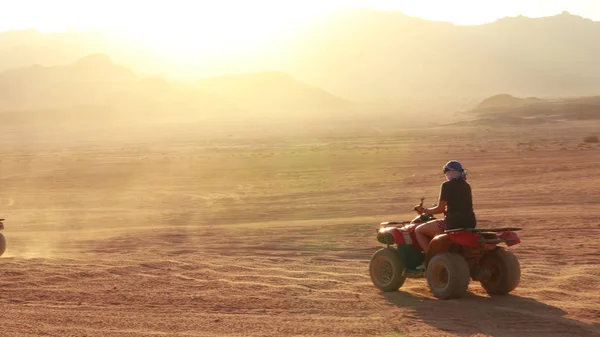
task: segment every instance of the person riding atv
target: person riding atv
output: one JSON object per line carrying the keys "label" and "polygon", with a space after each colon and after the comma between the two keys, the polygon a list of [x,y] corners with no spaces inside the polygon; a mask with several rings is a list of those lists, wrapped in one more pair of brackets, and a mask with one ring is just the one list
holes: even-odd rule
{"label": "person riding atv", "polygon": [[[476,219],[472,203],[472,193],[470,185],[467,182],[467,174],[461,163],[455,160],[451,160],[444,165],[443,170],[447,180],[441,184],[441,188],[438,205],[433,208],[425,208],[421,205],[415,206],[415,210],[424,214],[437,214],[444,213],[446,218],[431,220],[416,227],[416,238],[426,255],[431,239],[447,230],[462,228],[476,228]],[[424,270],[425,265],[423,264],[417,267],[418,270]]]}
{"label": "person riding atv", "polygon": [[[439,299],[447,299],[460,298],[466,293],[471,280],[479,282],[489,295],[501,295],[510,293],[519,285],[521,273],[519,261],[515,254],[506,249],[521,242],[517,233],[521,228],[511,227],[475,228],[477,223],[473,209],[471,187],[466,181],[466,172],[458,161],[451,161],[444,165],[444,172],[448,180],[442,184],[438,205],[430,209],[423,208],[424,196],[414,209],[418,215],[410,221],[390,221],[380,223],[377,231],[377,242],[387,245],[373,253],[369,263],[369,274],[374,285],[383,292],[393,292],[401,288],[407,278],[425,277],[432,294]],[[434,213],[444,213],[445,217],[442,221],[435,218]]]}

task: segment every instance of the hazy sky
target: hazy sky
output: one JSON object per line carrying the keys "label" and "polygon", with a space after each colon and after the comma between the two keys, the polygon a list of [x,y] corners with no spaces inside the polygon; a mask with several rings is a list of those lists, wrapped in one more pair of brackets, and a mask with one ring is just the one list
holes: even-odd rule
{"label": "hazy sky", "polygon": [[[500,17],[522,15],[537,17],[557,14],[564,10],[592,19],[600,20],[600,0],[407,0],[260,0],[140,0],[0,0],[0,30],[34,28],[45,31],[52,30],[61,30],[71,26],[105,26],[129,29],[139,29],[158,24],[179,24],[180,19],[190,20],[195,16],[199,18],[224,19],[227,15],[259,17],[268,22],[298,20],[327,9],[345,7],[366,7],[388,10],[399,10],[409,15],[436,20],[450,21],[459,24],[477,24],[492,21]],[[275,9],[278,15],[264,13],[269,9]],[[248,18],[241,21],[248,22]]]}
{"label": "hazy sky", "polygon": [[600,21],[600,0],[303,0],[91,0],[0,0],[0,30],[34,28],[44,32],[59,31],[70,28],[104,28],[124,32],[138,40],[165,50],[193,51],[216,50],[225,49],[229,46],[261,43],[309,23],[311,17],[331,9],[341,8],[362,7],[384,10],[399,10],[406,14],[433,20],[450,21],[459,24],[478,24],[493,21],[499,17],[523,15],[534,17],[554,15],[566,10],[574,14]]}

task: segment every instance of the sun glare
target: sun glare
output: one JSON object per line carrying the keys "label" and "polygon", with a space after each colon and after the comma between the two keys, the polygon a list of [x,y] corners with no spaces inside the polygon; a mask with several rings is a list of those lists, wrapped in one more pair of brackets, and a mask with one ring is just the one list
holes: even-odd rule
{"label": "sun glare", "polygon": [[515,0],[509,0],[499,3],[490,3],[474,0],[445,1],[441,0],[416,1],[400,0],[328,0],[296,2],[279,0],[220,0],[216,1],[200,0],[158,0],[154,1],[124,0],[56,0],[52,1],[32,0],[21,0],[7,5],[0,4],[0,29],[15,29],[34,28],[44,32],[64,30],[70,28],[108,30],[147,47],[160,54],[187,55],[218,55],[222,52],[241,51],[263,48],[278,39],[285,39],[311,24],[314,18],[330,10],[361,7],[387,11],[398,10],[406,14],[432,20],[451,21],[457,24],[478,24],[491,21],[502,15],[533,14],[552,14],[558,7],[539,1],[534,5],[526,6]]}
{"label": "sun glare", "polygon": [[[253,45],[260,45],[279,38],[283,38],[310,21],[310,18],[334,6],[346,5],[342,0],[336,0],[325,4],[317,2],[292,2],[276,0],[262,0],[242,1],[238,0],[200,1],[182,0],[158,1],[129,1],[107,0],[102,1],[58,0],[53,1],[23,0],[8,7],[0,5],[0,29],[18,29],[33,28],[44,32],[57,31],[68,29],[95,29],[106,30],[135,39],[162,52],[186,52],[201,53],[246,48]],[[6,15],[6,8],[12,15]]]}
{"label": "sun glare", "polygon": [[160,8],[145,9],[145,15],[139,16],[134,19],[123,18],[117,22],[113,22],[110,28],[137,40],[145,45],[154,49],[158,52],[165,53],[217,54],[226,51],[245,50],[255,47],[260,47],[275,40],[284,38],[309,23],[310,19],[320,13],[322,9],[317,6],[301,5],[292,6],[275,1],[261,1],[235,2],[234,6],[226,1],[204,2],[194,7],[180,8],[170,8],[167,12]]}

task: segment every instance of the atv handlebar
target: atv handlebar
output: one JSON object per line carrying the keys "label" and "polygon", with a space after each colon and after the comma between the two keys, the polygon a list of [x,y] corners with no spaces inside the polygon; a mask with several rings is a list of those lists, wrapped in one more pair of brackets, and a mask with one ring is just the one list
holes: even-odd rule
{"label": "atv handlebar", "polygon": [[416,206],[412,209],[417,212],[420,216],[422,214],[418,209],[419,206],[422,207],[423,207],[423,204],[425,199],[423,196],[420,200],[420,204],[417,206]]}

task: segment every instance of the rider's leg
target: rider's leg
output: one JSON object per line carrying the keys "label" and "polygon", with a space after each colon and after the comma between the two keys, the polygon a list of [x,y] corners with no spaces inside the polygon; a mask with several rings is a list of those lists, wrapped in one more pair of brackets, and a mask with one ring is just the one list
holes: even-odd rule
{"label": "rider's leg", "polygon": [[429,244],[432,238],[439,234],[444,233],[440,225],[439,220],[433,220],[428,222],[427,222],[418,226],[415,231],[417,241],[422,248],[425,254],[427,253]]}

